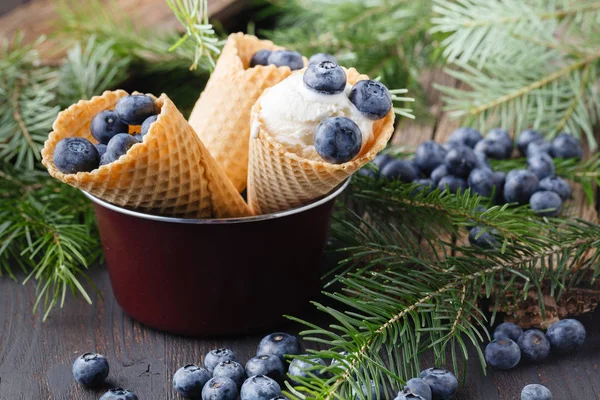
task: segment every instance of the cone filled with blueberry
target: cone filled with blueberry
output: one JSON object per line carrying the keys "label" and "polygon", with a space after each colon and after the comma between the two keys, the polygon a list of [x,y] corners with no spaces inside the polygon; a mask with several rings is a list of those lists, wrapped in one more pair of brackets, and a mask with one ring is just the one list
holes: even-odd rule
{"label": "cone filled with blueberry", "polygon": [[287,77],[295,70],[304,68],[307,61],[299,53],[284,49],[267,40],[260,40],[254,36],[241,33],[235,33],[230,35],[218,60],[216,67],[189,117],[189,122],[238,191],[242,191],[246,188],[248,165],[248,149],[250,110],[264,90],[278,83]]}
{"label": "cone filled with blueberry", "polygon": [[42,151],[43,163],[53,177],[115,205],[171,216],[201,218],[224,217],[237,217],[250,215],[248,207],[171,100],[164,94],[157,99],[150,95],[135,94],[131,95],[122,90],[106,92],[89,100],[82,100],[60,113]]}

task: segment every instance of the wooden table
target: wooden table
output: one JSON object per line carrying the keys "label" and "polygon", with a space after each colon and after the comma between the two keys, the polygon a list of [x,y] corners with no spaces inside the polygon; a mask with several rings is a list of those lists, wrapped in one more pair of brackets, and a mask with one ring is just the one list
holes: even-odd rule
{"label": "wooden table", "polygon": [[[188,363],[200,363],[206,352],[216,347],[228,347],[234,350],[242,364],[252,357],[261,335],[224,339],[197,339],[174,336],[148,329],[125,315],[113,298],[106,270],[101,265],[92,269],[90,274],[104,298],[93,295],[94,306],[69,298],[64,309],[53,313],[47,322],[42,323],[40,316],[32,313],[36,290],[32,284],[25,286],[8,279],[0,279],[0,400],[96,400],[104,390],[85,391],[72,380],[71,363],[80,353],[96,351],[106,355],[111,364],[110,385],[133,389],[141,400],[178,399],[171,385],[172,374],[181,366]],[[581,317],[588,330],[588,337],[580,352],[538,365],[521,365],[509,372],[490,371],[484,376],[473,348],[468,361],[468,375],[456,398],[477,400],[518,399],[522,387],[530,383],[542,383],[551,389],[555,399],[600,399],[600,311]],[[455,81],[440,72],[425,72],[422,78],[429,100],[433,121],[425,126],[410,122],[403,124],[392,141],[397,144],[414,145],[429,139],[444,141],[457,125],[442,112],[439,93],[432,88],[432,82],[456,85]],[[9,33],[17,26],[34,25],[28,32],[32,35],[46,29],[35,24],[36,15],[30,13],[34,6],[30,5],[0,19],[0,37]],[[572,208],[585,219],[598,221],[598,213],[595,205],[586,205],[582,190],[576,190]],[[167,26],[173,26],[174,21],[158,3],[164,4],[163,0],[150,0],[139,3],[147,7],[156,2],[158,9],[153,18]],[[50,1],[36,0],[46,24],[55,11]],[[282,330],[296,332],[300,327],[287,325],[282,317]],[[229,0],[215,0],[212,5],[217,10]],[[134,7],[135,0],[123,0],[124,7]],[[426,356],[422,365],[429,366],[432,361]],[[313,315],[311,320],[319,319],[319,315]]]}

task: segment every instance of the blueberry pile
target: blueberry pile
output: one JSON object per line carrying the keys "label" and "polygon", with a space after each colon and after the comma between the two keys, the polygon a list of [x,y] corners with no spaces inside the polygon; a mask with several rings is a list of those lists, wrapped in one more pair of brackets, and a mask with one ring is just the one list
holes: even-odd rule
{"label": "blueberry pile", "polygon": [[[250,68],[260,65],[265,66],[270,65],[274,65],[278,67],[287,66],[292,70],[296,70],[304,68],[304,62],[301,54],[297,52],[289,50],[275,50],[261,49],[252,55],[249,65]],[[323,53],[317,53],[310,57],[309,61],[309,65],[316,64],[326,61],[337,63],[337,61],[335,57],[329,54]]]}
{"label": "blueberry pile", "polygon": [[514,368],[522,359],[531,362],[543,362],[552,354],[561,355],[574,351],[582,345],[586,335],[585,327],[578,321],[573,319],[566,319],[553,324],[545,333],[537,329],[531,329],[524,332],[520,327],[512,323],[502,323],[496,329],[493,335],[494,339],[485,348],[485,358],[488,365],[497,369],[506,370]]}
{"label": "blueberry pile", "polygon": [[[103,165],[111,163],[127,152],[132,146],[142,141],[150,128],[151,124],[158,118],[159,108],[151,97],[144,95],[132,95],[120,98],[114,110],[106,110],[95,115],[90,124],[90,131],[92,135],[99,143],[93,145],[89,140],[79,137],[65,138],[57,143],[53,157],[56,168],[64,173],[89,172]],[[129,133],[129,126],[140,126],[140,133],[133,135]]]}
{"label": "blueberry pile", "polygon": [[[315,150],[327,162],[337,164],[348,162],[358,155],[362,146],[362,134],[357,124],[349,118],[336,116],[322,120],[316,128],[314,140]],[[388,89],[379,82],[371,80],[362,80],[355,84],[349,94],[349,99],[360,113],[370,120],[377,120],[384,118],[392,108],[391,95]],[[308,89],[324,95],[335,95],[344,92],[346,85],[346,75],[342,67],[331,61],[322,61],[318,63],[310,64],[303,76],[303,81]]]}
{"label": "blueberry pile", "polygon": [[449,400],[454,396],[458,389],[458,381],[455,375],[449,371],[441,368],[434,368],[422,370],[419,378],[413,378],[406,382],[404,389],[400,391],[394,400],[407,400],[411,399],[418,400]]}

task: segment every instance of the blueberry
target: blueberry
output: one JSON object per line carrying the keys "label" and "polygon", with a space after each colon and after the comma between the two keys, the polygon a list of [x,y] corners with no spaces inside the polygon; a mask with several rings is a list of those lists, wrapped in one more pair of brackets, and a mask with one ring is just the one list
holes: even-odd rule
{"label": "blueberry", "polygon": [[413,196],[424,191],[428,194],[435,190],[436,186],[432,180],[430,179],[416,179],[413,183],[417,184],[416,188],[412,191]]}
{"label": "blueberry", "polygon": [[278,383],[274,380],[266,376],[258,375],[259,376],[254,376],[247,379],[242,386],[241,391],[241,400],[269,400],[281,394],[281,389]]}
{"label": "blueberry", "polygon": [[547,330],[546,335],[550,343],[552,352],[559,354],[564,354],[572,351],[580,347],[585,339],[586,333],[584,326],[579,321],[572,319],[565,319],[554,324]]}
{"label": "blueberry", "polygon": [[521,400],[552,400],[553,398],[551,393],[549,389],[542,385],[538,384],[530,384],[525,386],[522,390],[521,395]]}
{"label": "blueberry", "polygon": [[474,148],[474,152],[479,152],[484,154],[488,157],[494,159],[500,160],[509,159],[510,155],[509,151],[505,143],[487,138],[485,138],[477,143]]}
{"label": "blueberry", "polygon": [[465,127],[460,127],[451,133],[449,137],[448,142],[455,142],[471,148],[474,148],[479,141],[483,139],[481,133],[477,130],[473,128]]}
{"label": "blueberry", "polygon": [[521,356],[520,350],[517,344],[513,340],[506,338],[501,338],[499,339],[495,339],[488,344],[485,349],[485,359],[488,365],[498,369],[505,370],[512,369],[519,363]]}
{"label": "blueberry", "polygon": [[485,228],[477,226],[470,229],[468,237],[470,245],[484,249],[495,249],[499,247],[498,241],[494,232],[488,229],[483,234],[479,233]]}
{"label": "blueberry", "polygon": [[362,134],[359,127],[351,119],[344,117],[330,117],[321,121],[316,130],[314,138],[314,143],[316,151],[325,161],[335,164],[341,164],[351,160],[358,155],[362,146]]}
{"label": "blueberry", "polygon": [[533,141],[529,143],[526,149],[526,156],[529,157],[535,154],[544,153],[550,154],[551,147],[550,143],[549,143],[542,139],[538,139]]}
{"label": "blueberry", "polygon": [[235,361],[236,359],[235,354],[232,350],[224,348],[220,348],[209,351],[204,358],[204,365],[207,370],[212,374],[215,367],[220,363],[224,361]]}
{"label": "blueberry", "polygon": [[238,387],[236,383],[231,379],[226,377],[212,377],[204,386],[202,390],[202,400],[236,400],[238,396]]}
{"label": "blueberry", "polygon": [[256,355],[264,355],[271,354],[280,358],[284,363],[285,361],[284,355],[299,355],[302,351],[301,345],[298,339],[294,336],[287,333],[278,332],[267,335],[263,338],[258,345]]}
{"label": "blueberry", "polygon": [[581,158],[583,154],[582,146],[580,140],[573,136],[567,133],[561,133],[553,139],[551,143],[551,148],[550,153],[553,157],[558,158]]}
{"label": "blueberry", "polygon": [[407,381],[402,393],[408,394],[412,394],[417,395],[426,400],[432,400],[432,392],[430,387],[423,379],[419,378],[413,378]]}
{"label": "blueberry", "polygon": [[450,193],[456,194],[460,189],[463,193],[468,187],[466,180],[462,178],[457,177],[450,175],[441,178],[438,183],[437,188],[442,192],[448,189]]}
{"label": "blueberry", "polygon": [[417,147],[414,160],[419,169],[428,174],[429,174],[440,165],[444,163],[447,151],[440,145],[431,140],[422,143]]}
{"label": "blueberry", "polygon": [[277,395],[279,396],[274,397],[271,399],[269,400],[289,400],[288,398],[282,395]]}
{"label": "blueberry", "polygon": [[504,196],[503,192],[504,190],[504,186],[506,178],[506,173],[505,173],[501,171],[494,171],[493,174],[493,181],[495,188],[495,199],[494,199],[496,203],[501,203],[503,200]]}
{"label": "blueberry", "polygon": [[173,386],[176,391],[184,397],[197,398],[201,397],[203,387],[211,379],[210,372],[205,368],[191,364],[181,367],[174,375],[173,380]]}
{"label": "blueberry", "polygon": [[245,369],[247,376],[264,375],[269,377],[277,381],[281,381],[285,374],[285,366],[279,357],[275,355],[270,354],[268,355],[263,355],[257,356],[249,360],[246,364]]}
{"label": "blueberry", "polygon": [[538,191],[531,196],[530,201],[530,207],[537,215],[547,217],[554,217],[558,215],[562,207],[562,201],[559,195],[554,192],[550,191]]}
{"label": "blueberry", "polygon": [[250,68],[260,65],[265,66],[269,64],[268,60],[270,55],[271,55],[272,51],[267,49],[263,49],[254,53],[251,58],[249,64]]}
{"label": "blueberry", "polygon": [[326,366],[325,362],[319,358],[314,358],[309,361],[306,361],[298,358],[294,358],[289,367],[288,373],[293,383],[300,384],[300,382],[293,379],[297,377],[305,378],[311,376],[323,377],[324,375],[320,372],[321,366]]}
{"label": "blueberry", "polygon": [[106,144],[99,143],[94,145],[96,148],[98,152],[99,157],[101,158],[106,152],[107,146]]}
{"label": "blueberry", "polygon": [[109,365],[107,359],[102,355],[94,353],[85,353],[75,360],[72,367],[72,372],[74,377],[77,382],[87,387],[95,387],[101,385],[105,381],[109,374]]}
{"label": "blueberry", "polygon": [[486,133],[485,139],[501,142],[505,146],[507,158],[510,158],[513,148],[513,141],[509,134],[507,130],[499,128],[495,128]]}
{"label": "blueberry", "polygon": [[477,159],[477,166],[475,167],[479,168],[492,169],[491,165],[486,154],[478,151],[474,151],[474,153]]}
{"label": "blueberry", "polygon": [[379,82],[372,80],[361,80],[354,85],[350,93],[349,98],[359,111],[369,119],[376,120],[384,118],[388,113],[392,106],[391,95],[386,86]]}
{"label": "blueberry", "polygon": [[415,180],[417,177],[418,172],[410,162],[406,160],[395,160],[386,164],[381,171],[381,176],[386,179],[391,180],[398,180],[405,183],[409,183]]}
{"label": "blueberry", "polygon": [[458,389],[458,381],[454,374],[447,370],[441,368],[437,368],[429,368],[421,371],[420,378],[424,380],[430,387],[432,394],[432,399],[437,400],[449,400],[454,396]]}
{"label": "blueberry", "polygon": [[490,197],[492,194],[494,186],[494,175],[492,171],[488,169],[475,168],[470,173],[467,181],[468,185],[471,189],[472,192],[485,197]]}
{"label": "blueberry", "polygon": [[[377,400],[378,398],[378,393],[384,394],[383,393],[383,389],[380,385],[376,385],[375,381],[371,380],[369,385],[368,387],[364,384],[361,385],[361,389],[362,393],[364,396],[364,398],[368,399]],[[354,400],[360,400],[361,396],[359,394],[355,394]],[[356,393],[356,392],[353,388],[353,393]]]}
{"label": "blueberry", "polygon": [[131,95],[120,98],[115,106],[115,110],[120,120],[130,125],[140,125],[150,116],[158,114],[160,110],[153,99],[151,97],[141,94]]}
{"label": "blueberry", "polygon": [[536,192],[539,188],[539,181],[536,175],[529,171],[525,170],[517,170],[514,172],[512,171],[507,175],[504,187],[504,199],[509,203],[527,204],[532,194]]}
{"label": "blueberry", "polygon": [[99,400],[138,400],[137,395],[133,392],[125,389],[119,388],[114,388],[106,392]]}
{"label": "blueberry", "polygon": [[394,400],[428,400],[423,397],[419,395],[411,393],[407,393],[399,392],[397,396]]}
{"label": "blueberry", "polygon": [[100,161],[99,166],[106,165],[111,163],[117,159],[114,159],[109,155],[105,153],[105,155],[104,153],[100,159]]}
{"label": "blueberry", "polygon": [[463,145],[450,150],[446,155],[444,162],[447,168],[449,174],[459,177],[464,178],[468,177],[469,173],[477,166],[477,158],[471,148]]}
{"label": "blueberry", "polygon": [[517,147],[522,156],[525,157],[527,154],[527,148],[530,143],[537,140],[543,140],[543,135],[537,131],[532,129],[527,129],[520,133],[517,139],[516,144],[517,142]]}
{"label": "blueberry", "polygon": [[67,174],[81,172],[88,172],[98,168],[100,159],[97,148],[88,140],[84,138],[74,137],[63,139],[57,143],[54,153],[53,158],[54,163],[57,169],[62,172]]}
{"label": "blueberry", "polygon": [[388,163],[394,160],[395,160],[395,158],[387,154],[379,154],[375,156],[375,158],[370,162],[375,165],[380,172],[384,166]]}
{"label": "blueberry", "polygon": [[103,157],[112,160],[111,162],[116,160],[123,155],[135,144],[139,143],[138,139],[131,135],[126,133],[122,133],[114,136],[111,140],[107,146],[106,152]]}
{"label": "blueberry", "polygon": [[539,180],[550,176],[554,176],[555,172],[555,167],[553,159],[549,155],[545,153],[538,153],[530,156],[527,161],[528,170],[532,172],[537,176]]}
{"label": "blueberry", "polygon": [[277,50],[272,52],[269,56],[267,60],[268,64],[272,64],[278,67],[288,66],[292,70],[296,70],[304,68],[304,62],[301,54],[297,52],[288,50]]}
{"label": "blueberry", "polygon": [[148,132],[152,123],[153,123],[157,120],[158,116],[159,115],[153,115],[144,120],[144,121],[141,126],[141,129],[140,133],[141,137],[145,136]]}
{"label": "blueberry", "polygon": [[367,178],[376,179],[378,178],[378,173],[374,171],[370,168],[367,166],[366,166],[362,168],[356,173],[360,176],[369,177]]}
{"label": "blueberry", "polygon": [[505,322],[498,325],[494,331],[493,336],[494,339],[508,338],[516,342],[520,339],[518,338],[524,333],[521,327],[513,323]]}
{"label": "blueberry", "polygon": [[346,86],[346,75],[343,69],[335,63],[328,61],[324,61],[320,63],[310,65],[305,71],[303,77],[303,81],[306,86],[316,92],[329,95],[336,94],[343,92]]}
{"label": "blueberry", "polygon": [[338,64],[336,59],[333,55],[325,53],[316,53],[309,58],[309,66],[313,64],[318,64],[324,61],[327,61]]}
{"label": "blueberry", "polygon": [[448,175],[448,170],[446,166],[447,165],[441,165],[432,171],[432,172],[430,176],[431,180],[437,185],[442,178]]}
{"label": "blueberry", "polygon": [[106,110],[95,115],[92,120],[90,126],[91,135],[101,143],[107,144],[114,135],[124,132],[128,132],[129,126],[120,120],[115,110]]}
{"label": "blueberry", "polygon": [[544,333],[537,329],[530,329],[523,333],[519,338],[517,343],[521,351],[522,358],[532,362],[542,362],[549,356],[550,350],[550,344]]}
{"label": "blueberry", "polygon": [[223,361],[216,365],[213,371],[213,377],[224,377],[232,379],[238,386],[242,385],[246,377],[246,373],[244,367],[236,361],[228,360],[227,361]]}
{"label": "blueberry", "polygon": [[558,194],[562,201],[567,201],[571,196],[571,188],[568,182],[562,178],[552,176],[554,177],[546,177],[540,181],[540,189],[545,190],[552,191]]}

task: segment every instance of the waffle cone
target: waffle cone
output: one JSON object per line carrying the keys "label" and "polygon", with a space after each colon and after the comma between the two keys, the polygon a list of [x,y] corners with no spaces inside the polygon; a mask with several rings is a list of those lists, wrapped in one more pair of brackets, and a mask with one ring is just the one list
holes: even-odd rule
{"label": "waffle cone", "polygon": [[[329,193],[351,175],[374,158],[376,154],[385,147],[393,132],[394,114],[392,110],[382,119],[375,122],[373,129],[374,139],[365,145],[357,157],[351,161],[341,164],[335,164],[307,159],[289,151],[273,137],[276,132],[268,132],[260,118],[261,102],[257,101],[252,110],[252,126],[256,137],[251,138],[249,149],[250,153],[248,179],[248,201],[253,214],[265,214],[301,206]],[[352,68],[346,71],[348,83],[353,84],[360,80],[369,79]]]}
{"label": "waffle cone", "polygon": [[99,198],[116,205],[168,216],[196,218],[219,218],[249,216],[248,207],[182,115],[170,99],[164,94],[155,101],[161,110],[158,118],[151,126],[143,141],[130,148],[128,152],[117,160],[92,171],[69,174],[62,173],[54,166],[53,155],[57,143],[67,137],[83,137],[95,143],[89,129],[92,118],[101,111],[114,108],[119,98],[129,95],[124,90],[106,92],[89,100],[81,100],[59,114],[42,151],[42,162],[52,176],[72,186],[86,191]]}
{"label": "waffle cone", "polygon": [[242,191],[246,188],[248,171],[248,145],[250,130],[250,116],[251,108],[264,90],[278,83],[291,74],[290,68],[271,65],[248,68],[251,57],[257,51],[263,49],[276,50],[281,48],[266,40],[260,40],[254,36],[236,33],[230,35],[217,62],[216,67],[189,117],[189,122],[212,155],[223,169],[238,191]]}

